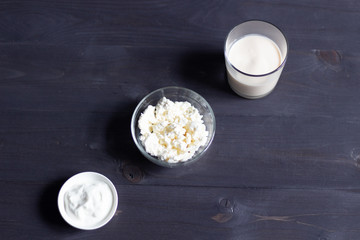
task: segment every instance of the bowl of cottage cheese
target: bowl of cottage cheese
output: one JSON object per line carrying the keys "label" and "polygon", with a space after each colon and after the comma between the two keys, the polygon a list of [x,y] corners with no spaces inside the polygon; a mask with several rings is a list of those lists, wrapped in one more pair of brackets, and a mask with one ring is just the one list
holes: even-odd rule
{"label": "bowl of cottage cheese", "polygon": [[161,88],[150,93],[141,100],[134,111],[131,122],[131,131],[133,140],[140,151],[147,159],[158,165],[165,167],[175,167],[184,165],[200,159],[209,147],[214,137],[216,126],[215,117],[212,109],[208,102],[200,95],[192,90],[180,87],[173,86]]}

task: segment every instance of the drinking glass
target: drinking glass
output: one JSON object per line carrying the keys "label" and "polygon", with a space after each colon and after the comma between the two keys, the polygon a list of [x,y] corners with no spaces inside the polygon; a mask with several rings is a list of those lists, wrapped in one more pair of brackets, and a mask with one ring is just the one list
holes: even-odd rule
{"label": "drinking glass", "polygon": [[[281,30],[272,24],[264,21],[256,20],[252,20],[240,24],[233,28],[229,33],[226,39],[224,49],[225,61],[227,72],[228,82],[232,90],[240,96],[250,99],[255,99],[263,97],[267,95],[275,88],[286,62],[288,54],[288,42]],[[280,52],[281,57],[280,64],[276,69],[264,74],[255,74],[247,73],[236,68],[229,59],[229,52],[234,43],[245,36],[250,34],[255,34],[267,37],[276,44]]]}

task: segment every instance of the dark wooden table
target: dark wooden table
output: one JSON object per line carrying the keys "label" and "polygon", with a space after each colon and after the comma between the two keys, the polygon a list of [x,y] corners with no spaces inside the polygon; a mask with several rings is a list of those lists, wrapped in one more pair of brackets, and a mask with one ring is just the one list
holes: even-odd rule
{"label": "dark wooden table", "polygon": [[[84,1],[62,0],[36,0],[32,1],[0,1],[0,239],[242,239],[311,240],[360,239],[360,2],[355,0],[338,1],[310,0],[241,1],[91,0]],[[199,93],[211,104],[216,116],[217,129],[213,144],[204,158],[190,166],[174,169],[161,168],[147,161],[136,148],[130,135],[130,119],[136,104],[150,91],[169,85],[187,87]],[[236,95],[230,90],[225,77],[223,46],[226,35],[231,28],[247,19],[260,19],[269,21],[281,28],[288,38],[290,45],[289,58],[275,91],[263,99],[247,100]],[[104,174],[115,184],[119,197],[118,211],[112,221],[102,228],[94,231],[83,231],[72,228],[64,222],[57,210],[57,194],[65,180],[75,174],[84,171],[94,171]]]}

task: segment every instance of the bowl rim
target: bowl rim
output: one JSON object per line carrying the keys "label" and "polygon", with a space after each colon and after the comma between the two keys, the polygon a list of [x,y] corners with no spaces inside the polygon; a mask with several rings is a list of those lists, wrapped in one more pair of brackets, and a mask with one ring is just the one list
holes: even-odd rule
{"label": "bowl rim", "polygon": [[[163,87],[152,91],[143,97],[137,105],[132,115],[131,122],[131,134],[134,142],[141,154],[149,160],[154,163],[160,166],[165,167],[171,168],[180,166],[187,165],[196,161],[207,151],[211,144],[214,138],[216,130],[216,120],[215,115],[211,106],[207,100],[198,93],[190,89],[184,87],[174,86],[166,86],[168,87]],[[152,156],[151,154],[147,153],[141,142],[137,140],[136,134],[136,130],[137,122],[136,116],[145,101],[152,95],[158,92],[165,91],[169,89],[177,89],[189,92],[200,98],[205,104],[208,109],[212,119],[213,123],[213,130],[207,143],[204,147],[200,153],[198,153],[196,157],[183,162],[171,163],[164,161],[160,160],[156,157]]]}

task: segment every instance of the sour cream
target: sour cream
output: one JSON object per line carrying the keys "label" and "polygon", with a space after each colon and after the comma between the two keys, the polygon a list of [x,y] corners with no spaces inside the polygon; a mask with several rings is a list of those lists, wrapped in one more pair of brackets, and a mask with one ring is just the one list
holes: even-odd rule
{"label": "sour cream", "polygon": [[70,190],[66,192],[64,197],[65,211],[72,219],[80,224],[91,225],[95,224],[100,221],[104,219],[109,213],[111,209],[113,202],[111,191],[107,184],[100,182],[95,181],[91,183],[85,183],[73,186]]}
{"label": "sour cream", "polygon": [[66,182],[60,191],[58,200],[59,210],[65,220],[71,225],[77,228],[84,229],[84,230],[95,229],[104,225],[111,219],[115,212],[117,207],[117,194],[114,186],[106,177],[100,174],[92,172],[86,172],[75,175]]}

